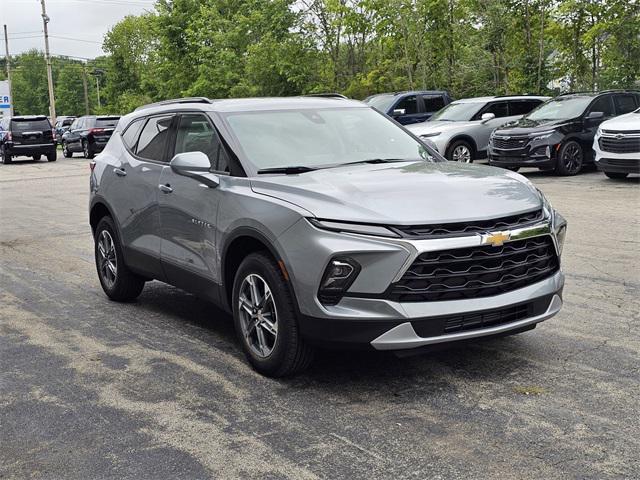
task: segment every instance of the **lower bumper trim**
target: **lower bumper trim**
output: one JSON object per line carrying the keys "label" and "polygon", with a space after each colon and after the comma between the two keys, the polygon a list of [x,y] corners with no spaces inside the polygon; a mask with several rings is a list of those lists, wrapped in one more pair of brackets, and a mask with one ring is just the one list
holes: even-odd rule
{"label": "lower bumper trim", "polygon": [[542,314],[517,321],[509,323],[497,325],[492,327],[466,331],[425,338],[418,336],[410,321],[396,326],[371,341],[371,346],[377,350],[398,350],[414,348],[441,343],[451,342],[499,334],[513,330],[517,330],[527,326],[536,324],[554,316],[561,309],[562,301],[560,295],[554,294],[546,311]]}

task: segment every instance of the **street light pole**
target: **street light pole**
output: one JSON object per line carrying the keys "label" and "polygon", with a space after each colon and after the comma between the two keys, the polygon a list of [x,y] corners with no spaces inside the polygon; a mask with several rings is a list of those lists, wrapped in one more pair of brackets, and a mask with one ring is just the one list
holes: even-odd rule
{"label": "street light pole", "polygon": [[11,74],[10,61],[8,41],[7,26],[5,23],[4,28],[4,33],[6,52],[6,66],[7,78],[9,87],[10,105],[9,116],[13,116],[14,112],[13,105],[12,84],[11,79]]}
{"label": "street light pole", "polygon": [[50,54],[49,49],[48,26],[50,19],[46,13],[45,0],[41,0],[43,25],[44,27],[45,51],[45,57],[47,69],[48,86],[50,106],[50,115],[52,124],[55,124],[56,120],[55,101]]}

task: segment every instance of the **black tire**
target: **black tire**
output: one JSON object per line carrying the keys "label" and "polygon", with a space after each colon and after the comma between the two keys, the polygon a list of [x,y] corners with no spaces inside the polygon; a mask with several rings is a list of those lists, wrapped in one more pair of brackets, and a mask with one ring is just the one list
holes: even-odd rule
{"label": "black tire", "polygon": [[605,171],[604,173],[608,178],[613,179],[623,179],[627,177],[628,175],[628,173],[616,172],[607,172]]}
{"label": "black tire", "polygon": [[33,155],[32,157],[34,161],[40,161],[42,156],[41,154],[36,154],[38,155]]}
{"label": "black tire", "polygon": [[[141,277],[130,271],[125,264],[120,240],[114,223],[111,217],[105,216],[99,222],[95,230],[94,243],[94,252],[97,271],[100,283],[106,295],[112,300],[122,302],[131,301],[138,297],[144,288],[145,280]],[[104,264],[104,257],[100,252],[100,244],[102,240],[103,231],[107,233],[113,244],[113,257],[115,260],[115,271],[112,283],[105,272],[109,269]]]}
{"label": "black tire", "polygon": [[[462,140],[458,140],[454,142],[446,149],[445,156],[449,161],[456,161],[462,163],[472,163],[475,158],[475,151],[473,147],[466,141]],[[465,153],[462,152],[468,152],[468,160],[460,160],[460,158],[467,158]]]}
{"label": "black tire", "polygon": [[55,162],[57,159],[57,151],[55,151],[47,153],[47,161],[50,162]]}
{"label": "black tire", "polygon": [[68,147],[67,143],[63,141],[62,143],[62,147],[63,155],[65,158],[72,158],[73,156],[73,152],[71,152],[68,148]]}
{"label": "black tire", "polygon": [[82,143],[83,151],[83,156],[88,159],[92,159],[95,157],[95,153],[92,148],[90,143],[87,141],[85,139]]}
{"label": "black tire", "polygon": [[503,167],[506,169],[513,172],[518,172],[520,169],[520,167],[516,166],[512,167]]}
{"label": "black tire", "polygon": [[3,164],[11,164],[12,162],[12,158],[10,154],[9,155],[5,147],[3,147],[2,150],[2,158]]}
{"label": "black tire", "polygon": [[[254,369],[265,376],[274,377],[282,377],[301,372],[309,366],[314,356],[314,349],[304,341],[300,334],[293,297],[289,286],[281,270],[273,259],[265,253],[258,252],[251,254],[244,259],[235,275],[232,297],[233,316],[237,335],[247,359]],[[254,351],[255,347],[244,333],[243,323],[247,313],[243,312],[244,317],[241,318],[240,293],[250,275],[265,282],[271,292],[271,297],[274,307],[277,332],[270,351],[267,356],[260,356]],[[262,327],[258,325],[251,330],[257,334]],[[267,296],[263,292],[263,299]]]}
{"label": "black tire", "polygon": [[560,147],[556,161],[556,173],[563,176],[572,176],[578,174],[582,169],[584,161],[584,153],[579,143],[573,140],[569,140]]}

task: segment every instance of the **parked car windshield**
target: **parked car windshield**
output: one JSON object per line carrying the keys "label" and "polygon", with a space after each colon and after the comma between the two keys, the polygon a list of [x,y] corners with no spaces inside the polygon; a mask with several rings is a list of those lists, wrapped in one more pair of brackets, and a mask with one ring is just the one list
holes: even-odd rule
{"label": "parked car windshield", "polygon": [[396,96],[392,94],[380,94],[368,98],[364,100],[365,103],[381,112],[386,113],[391,106],[394,101]]}
{"label": "parked car windshield", "polygon": [[316,168],[370,160],[428,160],[439,161],[440,157],[386,117],[369,108],[338,108],[334,109],[310,109],[267,111],[237,112],[226,114],[225,118],[248,160],[259,170],[270,168],[298,166]]}
{"label": "parked car windshield", "polygon": [[51,129],[51,125],[47,119],[28,119],[30,120],[22,119],[11,119],[11,130],[18,132],[38,131],[42,131]]}
{"label": "parked car windshield", "polygon": [[443,108],[437,112],[431,117],[430,121],[440,120],[441,121],[469,121],[485,104],[485,102],[453,102]]}
{"label": "parked car windshield", "polygon": [[573,97],[560,97],[550,100],[533,110],[523,118],[536,121],[549,120],[560,120],[573,118],[581,115],[589,105],[593,98],[585,96],[577,96]]}

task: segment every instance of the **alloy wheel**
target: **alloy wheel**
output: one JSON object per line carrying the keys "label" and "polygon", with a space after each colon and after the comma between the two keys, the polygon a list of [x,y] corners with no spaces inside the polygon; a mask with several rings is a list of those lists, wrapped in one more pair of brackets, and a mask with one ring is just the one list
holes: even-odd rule
{"label": "alloy wheel", "polygon": [[581,155],[582,153],[580,148],[577,144],[573,143],[568,145],[563,154],[562,160],[565,167],[568,172],[573,173],[580,169],[581,163]]}
{"label": "alloy wheel", "polygon": [[99,254],[99,270],[103,281],[108,288],[112,288],[116,281],[117,277],[117,258],[114,241],[110,233],[106,230],[102,230],[100,233],[97,246]]}
{"label": "alloy wheel", "polygon": [[66,158],[67,157],[69,152],[68,149],[66,142],[63,142],[62,145],[63,154]]}
{"label": "alloy wheel", "polygon": [[452,159],[455,161],[465,163],[471,163],[471,152],[467,146],[463,145],[459,145],[452,151]]}
{"label": "alloy wheel", "polygon": [[273,295],[267,283],[259,274],[249,274],[244,279],[239,290],[238,304],[242,334],[252,352],[258,357],[267,358],[274,350],[278,334],[278,320],[277,311]]}
{"label": "alloy wheel", "polygon": [[85,158],[88,158],[89,156],[89,151],[88,144],[87,142],[83,142],[83,154]]}

